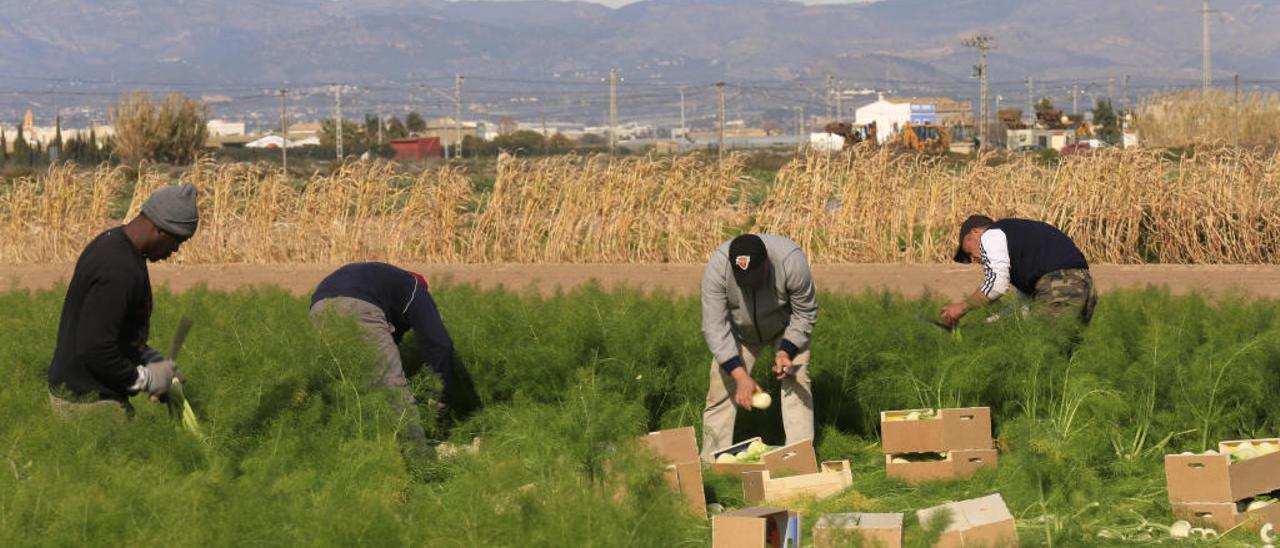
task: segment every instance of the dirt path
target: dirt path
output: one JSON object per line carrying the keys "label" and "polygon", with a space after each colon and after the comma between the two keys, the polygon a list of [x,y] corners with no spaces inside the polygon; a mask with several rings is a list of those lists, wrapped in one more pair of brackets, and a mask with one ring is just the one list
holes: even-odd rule
{"label": "dirt path", "polygon": [[[678,264],[596,265],[556,264],[406,265],[433,280],[473,283],[485,288],[537,289],[545,294],[560,288],[573,288],[596,278],[606,287],[629,286],[649,291],[663,290],[685,295],[698,292],[703,265]],[[1097,265],[1092,269],[1101,291],[1149,285],[1168,285],[1176,294],[1199,290],[1220,291],[1237,287],[1258,296],[1280,298],[1280,266],[1239,265],[1215,266],[1147,265]],[[927,288],[946,294],[959,294],[976,286],[980,273],[976,268],[953,265],[847,264],[843,265],[817,265],[814,269],[818,288],[829,291],[850,292],[886,288],[916,297]],[[337,265],[296,264],[292,265],[151,265],[153,284],[179,291],[203,284],[211,288],[224,290],[252,286],[275,285],[301,295],[308,292]],[[48,288],[70,280],[73,264],[0,265],[0,284],[23,289]]]}

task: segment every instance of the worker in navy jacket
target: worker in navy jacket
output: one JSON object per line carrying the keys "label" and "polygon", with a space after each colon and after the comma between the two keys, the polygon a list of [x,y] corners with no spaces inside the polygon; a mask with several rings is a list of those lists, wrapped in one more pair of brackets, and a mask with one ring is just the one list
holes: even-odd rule
{"label": "worker in navy jacket", "polygon": [[960,263],[982,262],[984,270],[983,281],[977,290],[962,301],[948,304],[941,311],[943,324],[953,325],[973,307],[985,305],[999,299],[1012,287],[1029,296],[1055,316],[1068,311],[1075,313],[1085,325],[1090,321],[1097,301],[1097,294],[1084,256],[1071,239],[1058,229],[1044,222],[1012,218],[995,221],[986,216],[975,215],[968,218],[961,226],[958,246],[953,260]]}
{"label": "worker in navy jacket", "polygon": [[406,332],[412,328],[418,340],[420,359],[441,378],[444,390],[435,405],[437,409],[445,409],[454,369],[453,344],[428,289],[427,281],[420,275],[385,263],[367,262],[344,265],[324,279],[313,294],[310,314],[313,321],[319,323],[328,315],[339,315],[354,319],[377,350],[380,370],[378,377],[383,385],[399,393],[404,406],[400,410],[409,420],[403,433],[404,439],[425,451],[426,441],[417,410],[415,398],[411,394],[401,360],[398,343]]}

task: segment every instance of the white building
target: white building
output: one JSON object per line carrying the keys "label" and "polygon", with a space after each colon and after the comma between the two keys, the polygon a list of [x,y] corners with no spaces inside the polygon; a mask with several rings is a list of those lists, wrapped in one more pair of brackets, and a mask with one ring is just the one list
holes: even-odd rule
{"label": "white building", "polygon": [[839,151],[843,149],[844,143],[844,137],[830,133],[810,133],[809,137],[810,141],[809,144],[812,149],[827,152]]}
{"label": "white building", "polygon": [[878,141],[883,144],[896,136],[908,123],[918,126],[926,124],[952,128],[953,138],[958,127],[971,127],[974,120],[970,103],[959,102],[943,97],[913,97],[887,98],[880,96],[878,100],[855,111],[855,122],[859,125],[876,124]]}
{"label": "white building", "polygon": [[912,118],[912,103],[888,101],[882,97],[878,100],[855,110],[855,123],[861,125],[876,124],[878,142],[882,144],[892,139]]}
{"label": "white building", "polygon": [[233,122],[215,119],[207,122],[208,134],[213,137],[220,137],[243,136],[246,132],[246,126],[244,122]]}

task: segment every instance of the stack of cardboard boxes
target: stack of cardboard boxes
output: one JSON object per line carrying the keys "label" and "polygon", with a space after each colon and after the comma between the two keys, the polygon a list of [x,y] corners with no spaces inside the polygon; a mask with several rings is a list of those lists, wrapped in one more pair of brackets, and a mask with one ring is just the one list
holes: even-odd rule
{"label": "stack of cardboard boxes", "polygon": [[715,516],[712,522],[712,548],[799,548],[801,544],[800,526],[801,520],[799,512],[782,509],[758,507],[744,509]]}
{"label": "stack of cardboard boxes", "polygon": [[933,520],[942,519],[942,515],[948,515],[949,523],[936,543],[935,548],[1017,547],[1019,543],[1015,521],[1000,494],[992,494],[984,497],[945,504],[917,511],[917,517],[922,527],[928,527]]}
{"label": "stack of cardboard boxes", "polygon": [[745,499],[748,503],[757,504],[765,503],[778,504],[802,497],[820,499],[834,495],[853,485],[850,465],[847,460],[822,462],[821,471],[816,473],[774,478],[768,470],[762,471],[746,472],[742,474]]}
{"label": "stack of cardboard boxes", "polygon": [[[1280,452],[1274,452],[1235,462],[1230,454],[1246,443],[1253,446],[1268,444],[1280,445],[1280,438],[1221,442],[1217,453],[1169,455],[1165,456],[1165,469],[1169,499],[1175,517],[1223,531],[1253,519],[1257,524],[1270,523],[1275,527],[1280,527],[1280,503],[1269,504],[1259,497],[1267,496],[1273,499],[1280,495]],[[1251,503],[1255,510],[1248,510]]]}
{"label": "stack of cardboard boxes", "polygon": [[666,464],[664,475],[674,490],[685,496],[690,512],[706,520],[706,505],[702,475],[702,468],[693,427],[686,427],[676,429],[653,432],[640,438],[642,442],[650,447]]}
{"label": "stack of cardboard boxes", "polygon": [[761,438],[754,437],[714,451],[710,470],[718,474],[738,475],[745,472],[768,471],[776,475],[785,474],[794,475],[819,473],[816,455],[811,439],[805,440],[773,449],[763,455],[758,463],[749,464],[716,462],[721,455],[728,454],[735,455],[745,452],[752,443],[762,443]]}
{"label": "stack of cardboard boxes", "polygon": [[813,528],[815,548],[837,548],[847,546],[871,546],[885,548],[901,548],[903,544],[903,535],[904,515],[900,513],[835,513],[822,515]]}
{"label": "stack of cardboard boxes", "polygon": [[997,466],[998,460],[992,436],[990,408],[985,407],[936,410],[928,409],[885,411],[881,413],[881,435],[887,475],[914,484],[935,480],[953,480],[968,477],[978,469]]}

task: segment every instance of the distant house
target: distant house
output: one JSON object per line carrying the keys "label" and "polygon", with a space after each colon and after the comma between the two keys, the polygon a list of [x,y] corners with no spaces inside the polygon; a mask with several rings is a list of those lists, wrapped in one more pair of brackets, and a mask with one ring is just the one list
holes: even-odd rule
{"label": "distant house", "polygon": [[420,161],[430,158],[442,156],[442,147],[440,137],[415,137],[413,138],[393,139],[389,141],[389,145],[395,152],[394,159],[398,161]]}
{"label": "distant house", "polygon": [[1063,148],[1078,141],[1076,133],[1073,129],[1022,128],[1024,129],[1008,129],[1007,134],[1007,146],[1009,150],[1017,150],[1023,147],[1038,147],[1042,149],[1050,149],[1061,152]]}
{"label": "distant house", "polygon": [[878,130],[877,137],[881,143],[887,142],[899,133],[909,123],[913,125],[922,125],[926,124],[949,127],[971,126],[974,121],[972,106],[968,103],[940,97],[919,98],[915,97],[887,98],[881,96],[879,100],[855,110],[855,123],[859,125],[867,125],[874,122]]}
{"label": "distant house", "polygon": [[243,122],[236,122],[214,119],[207,122],[208,133],[210,137],[237,137],[246,135],[246,124]]}

